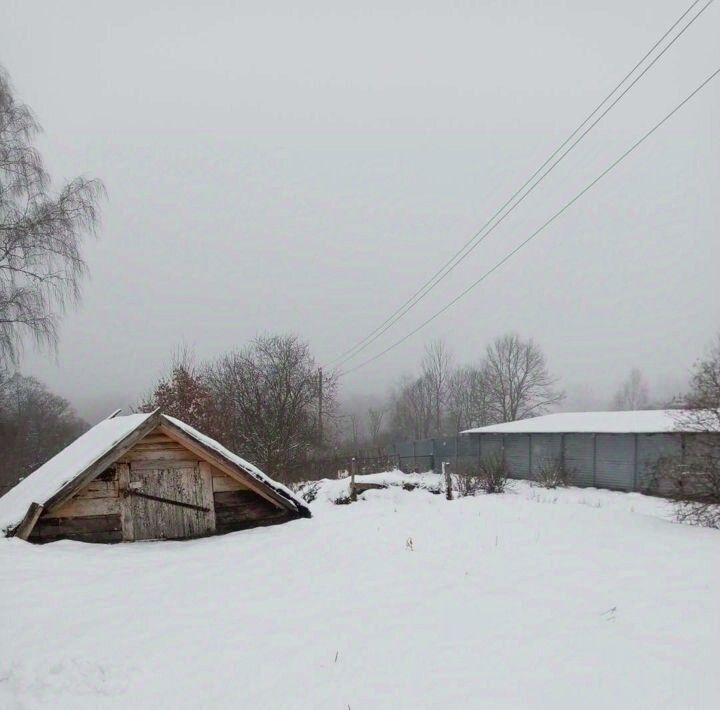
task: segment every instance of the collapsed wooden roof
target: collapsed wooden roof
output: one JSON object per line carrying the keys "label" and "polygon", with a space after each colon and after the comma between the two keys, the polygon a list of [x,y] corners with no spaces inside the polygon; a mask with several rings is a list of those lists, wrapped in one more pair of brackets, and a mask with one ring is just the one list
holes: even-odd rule
{"label": "collapsed wooden roof", "polygon": [[153,430],[158,429],[178,441],[201,459],[212,463],[227,474],[243,483],[269,501],[302,517],[310,517],[310,512],[305,503],[288,488],[270,478],[255,466],[230,451],[217,442],[177,419],[163,414],[158,410],[153,412],[123,416],[113,416],[100,422],[15,486],[0,499],[0,530],[7,534],[19,533],[20,528],[30,528],[22,531],[28,534],[41,511],[51,511],[61,506],[83,487],[119,459],[137,443]]}

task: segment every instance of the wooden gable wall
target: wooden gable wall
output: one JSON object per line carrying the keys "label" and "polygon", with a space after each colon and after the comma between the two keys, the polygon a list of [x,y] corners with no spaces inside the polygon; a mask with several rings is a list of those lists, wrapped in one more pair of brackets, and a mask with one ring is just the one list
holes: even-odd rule
{"label": "wooden gable wall", "polygon": [[133,539],[133,523],[127,518],[129,507],[121,491],[127,488],[130,466],[161,471],[163,466],[186,465],[201,466],[212,482],[212,507],[214,515],[213,533],[224,533],[245,528],[281,522],[295,516],[271,503],[242,482],[231,477],[210,464],[157,428],[148,434],[121,457],[59,508],[42,514],[29,537],[31,542],[48,542],[61,539],[110,543]]}

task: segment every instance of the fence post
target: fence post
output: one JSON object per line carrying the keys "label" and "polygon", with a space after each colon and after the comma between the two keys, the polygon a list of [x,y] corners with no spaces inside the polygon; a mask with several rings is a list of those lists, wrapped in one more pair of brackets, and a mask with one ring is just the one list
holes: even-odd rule
{"label": "fence post", "polygon": [[446,500],[453,500],[452,491],[452,485],[450,473],[449,468],[449,463],[443,460],[441,463],[443,478],[444,476],[446,487]]}
{"label": "fence post", "polygon": [[354,456],[351,461],[351,482],[350,486],[351,490],[350,493],[350,497],[352,501],[357,501],[357,496],[355,486],[356,463],[356,459]]}

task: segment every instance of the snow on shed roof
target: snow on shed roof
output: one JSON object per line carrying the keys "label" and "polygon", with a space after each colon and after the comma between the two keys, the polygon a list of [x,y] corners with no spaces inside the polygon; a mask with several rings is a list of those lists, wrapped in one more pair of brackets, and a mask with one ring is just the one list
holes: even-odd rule
{"label": "snow on shed roof", "polygon": [[[19,525],[32,503],[44,505],[67,484],[72,481],[138,430],[147,420],[160,413],[155,412],[121,416],[115,416],[102,421],[90,429],[19,483],[0,498],[0,531],[6,531]],[[228,461],[271,490],[285,502],[286,506],[305,516],[310,515],[307,505],[288,488],[270,478],[255,466],[231,452],[216,441],[177,419],[164,415],[159,415],[159,424],[163,421],[178,428],[188,436]]]}
{"label": "snow on shed roof", "polygon": [[687,415],[687,410],[640,410],[630,411],[571,412],[551,414],[537,417],[470,429],[462,433],[482,433],[614,433],[662,433],[686,431],[697,431],[696,427],[688,426],[684,421]]}
{"label": "snow on shed roof", "polygon": [[23,480],[0,498],[0,531],[19,525],[32,502],[43,504],[72,480],[107,453],[145,422],[153,414],[143,413],[105,419],[90,429]]}

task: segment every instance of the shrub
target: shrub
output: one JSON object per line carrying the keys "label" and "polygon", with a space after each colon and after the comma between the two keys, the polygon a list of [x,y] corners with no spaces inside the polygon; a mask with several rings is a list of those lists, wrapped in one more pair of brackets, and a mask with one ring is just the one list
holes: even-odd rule
{"label": "shrub", "polygon": [[711,528],[720,528],[720,458],[713,456],[696,456],[685,462],[670,457],[659,460],[656,465],[653,480],[659,491],[674,501],[676,519],[680,522]]}
{"label": "shrub", "polygon": [[565,487],[571,484],[573,477],[573,472],[569,469],[561,462],[557,460],[546,460],[539,469],[536,480],[537,484],[543,487],[551,489],[559,487]]}
{"label": "shrub", "polygon": [[454,490],[462,497],[473,496],[481,489],[481,482],[479,468],[466,464],[458,464],[456,471],[452,476],[452,482]]}
{"label": "shrub", "polygon": [[489,494],[499,493],[503,493],[506,487],[509,473],[506,463],[501,455],[490,455],[482,458],[479,463],[478,468],[478,475],[479,489]]}
{"label": "shrub", "polygon": [[308,482],[296,487],[295,490],[306,503],[312,503],[317,497],[321,484],[320,480],[313,482]]}

